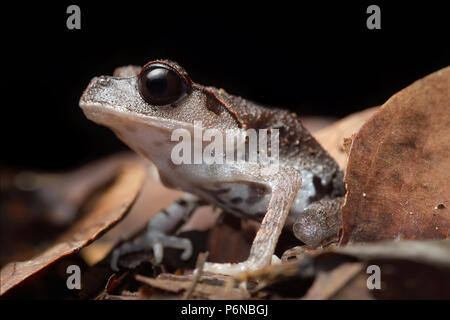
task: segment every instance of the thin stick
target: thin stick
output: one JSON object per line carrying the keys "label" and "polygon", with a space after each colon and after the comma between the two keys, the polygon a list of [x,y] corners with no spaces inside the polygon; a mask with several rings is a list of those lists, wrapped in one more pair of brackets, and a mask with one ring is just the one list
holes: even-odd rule
{"label": "thin stick", "polygon": [[189,299],[194,291],[194,290],[203,271],[203,268],[209,254],[209,252],[203,252],[205,253],[200,253],[197,259],[196,265],[196,269],[194,271],[194,276],[192,284],[189,290],[188,290],[183,298],[183,300],[185,300]]}

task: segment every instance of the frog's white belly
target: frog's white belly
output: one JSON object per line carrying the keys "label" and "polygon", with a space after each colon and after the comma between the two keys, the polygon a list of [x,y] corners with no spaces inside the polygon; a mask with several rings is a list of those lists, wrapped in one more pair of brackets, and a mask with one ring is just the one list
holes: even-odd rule
{"label": "frog's white belly", "polygon": [[[262,220],[267,210],[271,196],[271,191],[269,187],[265,187],[263,184],[249,183],[237,183],[225,183],[212,185],[208,187],[195,188],[191,192],[199,195],[204,198],[209,202],[239,217],[245,217],[258,220]],[[288,224],[292,220],[310,204],[310,198],[315,196],[316,192],[312,180],[312,174],[305,175],[304,183],[297,194],[290,211],[290,216],[288,219]]]}
{"label": "frog's white belly", "polygon": [[[251,182],[240,180],[237,176],[235,181],[225,182],[221,182],[217,175],[202,179],[201,169],[196,172],[196,176],[192,176],[191,172],[182,174],[183,169],[179,167],[176,169],[164,170],[159,166],[161,175],[164,175],[164,182],[170,186],[178,188],[201,197],[210,203],[221,208],[225,211],[239,217],[245,217],[257,220],[262,220],[267,211],[271,195],[271,189],[270,185],[260,182]],[[302,171],[302,187],[298,192],[292,205],[286,225],[288,226],[292,224],[296,216],[311,204],[311,198],[316,195],[316,190],[313,181],[314,174],[306,171]]]}

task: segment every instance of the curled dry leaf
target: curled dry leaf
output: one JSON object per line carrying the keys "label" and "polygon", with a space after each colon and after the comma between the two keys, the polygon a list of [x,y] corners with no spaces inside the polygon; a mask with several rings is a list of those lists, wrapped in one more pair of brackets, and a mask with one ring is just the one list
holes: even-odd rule
{"label": "curled dry leaf", "polygon": [[383,241],[375,243],[368,243],[356,244],[340,247],[333,248],[333,252],[358,258],[358,259],[367,261],[379,259],[404,260],[418,263],[429,264],[438,267],[447,268],[450,272],[450,239],[445,239],[443,240],[415,240],[393,241]]}
{"label": "curled dry leaf", "polygon": [[94,265],[103,259],[117,243],[124,239],[129,239],[140,231],[152,217],[175,201],[177,198],[181,197],[183,193],[179,191],[166,188],[153,176],[152,171],[157,169],[152,165],[147,170],[147,174],[138,197],[127,215],[121,222],[113,227],[107,234],[97,241],[88,246],[83,248],[80,253],[85,261],[90,265]]}
{"label": "curled dry leaf", "polygon": [[[114,179],[121,167],[132,164],[144,163],[139,156],[130,152],[124,152],[115,154],[87,164],[77,169],[67,173],[59,174],[59,179],[51,179],[49,174],[41,174],[42,178],[37,180],[43,180],[38,194],[47,205],[48,214],[50,218],[55,224],[64,225],[69,225],[77,218],[78,209],[84,205],[89,199],[93,193],[101,187],[107,185]],[[51,180],[46,182],[45,180]]]}
{"label": "curled dry leaf", "polygon": [[450,178],[450,66],[428,76],[414,83],[389,99],[359,130],[352,143],[345,178],[347,189],[346,202],[342,210],[343,226],[343,234],[341,244],[356,242],[368,242],[386,239],[441,239],[449,236],[450,226],[450,195],[448,185]]}
{"label": "curled dry leaf", "polygon": [[66,233],[49,248],[41,254],[28,261],[20,262],[14,262],[7,265],[0,271],[0,294],[2,295],[26,279],[54,263],[63,257],[75,252],[90,243],[123,218],[134,201],[138,194],[145,176],[145,167],[137,164],[129,165],[123,167],[113,185],[103,194],[99,198],[92,209]]}
{"label": "curled dry leaf", "polygon": [[88,204],[112,184],[120,168],[131,163],[142,163],[146,161],[130,151],[109,156],[86,164],[73,170],[55,173],[43,172],[5,168],[0,168],[1,185],[0,198],[0,248],[0,269],[9,262],[28,260],[39,254],[60,235],[79,219],[81,214],[86,211],[86,204]]}

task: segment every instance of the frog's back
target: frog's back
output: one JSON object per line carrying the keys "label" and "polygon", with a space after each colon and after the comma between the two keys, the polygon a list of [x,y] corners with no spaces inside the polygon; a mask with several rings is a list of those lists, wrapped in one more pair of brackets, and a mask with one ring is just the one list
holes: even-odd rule
{"label": "frog's back", "polygon": [[[345,190],[343,182],[343,174],[336,162],[321,146],[302,124],[298,116],[284,109],[272,108],[267,108],[240,97],[234,96],[216,88],[208,87],[224,104],[227,109],[235,118],[242,129],[279,129],[279,166],[296,168],[301,173],[302,179],[302,185],[291,207],[291,215],[294,216],[301,212],[313,202],[323,199],[330,199],[344,195]],[[208,183],[203,182],[201,186],[190,186],[195,193],[228,212],[238,215],[258,219],[264,217],[270,198],[270,187],[263,183],[242,181],[237,178],[233,181],[228,181]]]}

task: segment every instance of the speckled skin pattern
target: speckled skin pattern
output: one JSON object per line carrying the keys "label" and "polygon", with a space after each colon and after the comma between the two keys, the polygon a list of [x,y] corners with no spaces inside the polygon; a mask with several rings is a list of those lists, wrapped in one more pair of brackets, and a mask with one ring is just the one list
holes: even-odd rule
{"label": "speckled skin pattern", "polygon": [[[132,66],[117,69],[114,77],[104,76],[93,78],[80,100],[80,105],[89,119],[111,128],[117,136],[137,152],[152,161],[158,168],[162,182],[169,187],[180,189],[193,194],[221,208],[226,212],[262,221],[262,226],[256,237],[248,260],[242,263],[230,265],[206,264],[205,270],[224,273],[233,273],[263,266],[269,264],[280,233],[285,225],[291,228],[297,217],[306,214],[315,214],[309,208],[311,204],[330,201],[344,195],[342,176],[337,164],[302,125],[298,116],[286,110],[263,107],[245,99],[228,94],[224,90],[193,83],[184,69],[176,63],[166,60],[157,60],[172,67],[189,83],[187,96],[174,105],[164,106],[153,106],[144,101],[139,92],[137,83],[139,68]],[[230,164],[188,164],[174,165],[171,160],[171,150],[178,142],[170,141],[171,131],[181,127],[193,132],[194,121],[201,121],[204,128],[244,130],[275,128],[280,132],[279,157],[279,168],[275,169],[252,163]],[[326,226],[320,223],[310,227],[301,240],[307,244],[311,238],[310,246],[319,244],[318,235],[323,233]]]}

